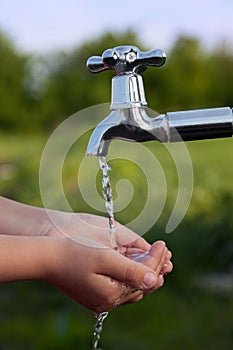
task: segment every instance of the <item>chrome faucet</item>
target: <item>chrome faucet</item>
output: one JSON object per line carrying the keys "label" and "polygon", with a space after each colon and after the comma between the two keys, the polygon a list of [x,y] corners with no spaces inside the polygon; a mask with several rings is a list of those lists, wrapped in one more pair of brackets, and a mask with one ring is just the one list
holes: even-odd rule
{"label": "chrome faucet", "polygon": [[157,140],[161,142],[173,142],[217,138],[231,137],[233,133],[233,110],[229,107],[172,112],[161,114],[153,118],[149,117],[142,78],[139,73],[143,72],[147,66],[153,66],[158,67],[163,65],[166,60],[166,55],[163,50],[158,49],[146,52],[142,52],[136,46],[120,46],[115,48],[104,51],[103,55],[90,57],[87,62],[87,67],[90,72],[95,73],[110,69],[115,71],[116,75],[112,79],[112,95],[110,108],[111,112],[104,120],[97,125],[91,136],[87,149],[87,155],[105,156],[108,151],[109,143],[114,139],[119,139],[138,142]]}

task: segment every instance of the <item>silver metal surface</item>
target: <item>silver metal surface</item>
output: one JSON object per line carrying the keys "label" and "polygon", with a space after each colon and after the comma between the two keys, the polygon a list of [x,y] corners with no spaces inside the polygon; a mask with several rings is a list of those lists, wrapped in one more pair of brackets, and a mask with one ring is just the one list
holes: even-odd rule
{"label": "silver metal surface", "polygon": [[93,56],[88,59],[87,63],[87,67],[90,72],[95,73],[110,69],[115,71],[116,75],[119,75],[131,73],[137,73],[142,70],[142,67],[150,66],[154,66],[158,67],[164,64],[166,60],[166,55],[164,51],[160,49],[143,52],[139,50],[136,46],[119,46],[112,49],[108,49],[100,56]]}
{"label": "silver metal surface", "polygon": [[145,106],[147,106],[144,90],[143,81],[141,76],[137,74],[128,74],[123,75],[119,76],[112,77],[112,87],[111,110],[115,109],[126,108]]}
{"label": "silver metal surface", "polygon": [[233,116],[232,109],[228,107],[221,108],[205,109],[176,112],[167,113],[166,117],[168,121],[170,133],[169,142],[173,142],[180,141],[180,136],[183,141],[218,138],[231,137],[233,133]]}
{"label": "silver metal surface", "polygon": [[142,77],[138,73],[146,68],[146,66],[160,66],[164,64],[166,59],[165,53],[161,50],[154,50],[146,52],[141,52],[136,46],[120,46],[113,49],[109,49],[104,52],[102,56],[93,56],[87,62],[87,67],[90,72],[97,73],[107,69],[111,69],[115,71],[116,75],[112,80],[112,89],[111,112],[102,122],[98,124],[91,136],[87,149],[87,155],[106,156],[110,141],[114,139],[119,139],[137,142],[142,142],[152,140],[157,140],[161,142],[174,142],[216,138],[231,137],[233,133],[233,113],[230,107],[207,109],[173,112],[166,113],[152,118],[148,114],[147,104],[145,96]]}

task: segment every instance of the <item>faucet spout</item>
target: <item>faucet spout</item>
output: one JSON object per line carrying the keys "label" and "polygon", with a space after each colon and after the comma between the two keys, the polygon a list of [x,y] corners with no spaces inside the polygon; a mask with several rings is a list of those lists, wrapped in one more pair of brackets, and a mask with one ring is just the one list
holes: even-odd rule
{"label": "faucet spout", "polygon": [[98,124],[91,136],[87,149],[87,155],[104,156],[107,154],[109,145],[111,140],[118,139],[135,142],[143,142],[151,140],[157,140],[161,142],[167,142],[169,133],[167,121],[164,115],[160,115],[155,118],[152,118],[147,115],[147,109],[143,107],[134,107],[130,108],[124,108],[113,110],[108,117]]}
{"label": "faucet spout", "polygon": [[207,139],[231,137],[233,134],[233,114],[232,109],[228,107],[174,112],[159,115],[152,119],[147,113],[147,109],[142,107],[135,107],[133,108],[125,108],[113,110],[108,117],[98,124],[91,136],[87,150],[87,155],[104,156],[107,154],[109,145],[111,140],[118,139],[136,142],[144,142],[154,140],[162,142],[175,142]]}

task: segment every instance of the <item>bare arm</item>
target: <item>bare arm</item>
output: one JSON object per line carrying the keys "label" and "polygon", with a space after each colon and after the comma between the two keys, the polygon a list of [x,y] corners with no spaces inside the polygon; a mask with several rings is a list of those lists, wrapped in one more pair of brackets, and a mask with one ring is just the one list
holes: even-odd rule
{"label": "bare arm", "polygon": [[32,206],[23,204],[0,196],[0,234],[13,235],[23,235],[27,236],[33,232],[33,234],[38,236],[44,234],[43,230],[46,229],[49,219],[46,211],[42,208]]}
{"label": "bare arm", "polygon": [[[58,288],[67,295],[88,308],[97,312],[111,309],[119,305],[139,300],[146,294],[162,286],[164,282],[164,275],[172,271],[171,255],[164,242],[155,242],[152,246],[142,238],[122,225],[117,224],[116,235],[119,247],[118,251],[111,249],[109,236],[108,219],[90,214],[83,214],[67,213],[47,210],[22,204],[0,197],[0,283],[30,279],[39,279],[44,280]],[[137,251],[140,253],[149,252],[139,263],[128,258],[134,256]]]}
{"label": "bare arm", "polygon": [[5,235],[0,235],[0,283],[9,282],[32,279],[41,279],[44,275],[46,264],[45,254],[46,250],[46,243],[44,237],[25,237]]}

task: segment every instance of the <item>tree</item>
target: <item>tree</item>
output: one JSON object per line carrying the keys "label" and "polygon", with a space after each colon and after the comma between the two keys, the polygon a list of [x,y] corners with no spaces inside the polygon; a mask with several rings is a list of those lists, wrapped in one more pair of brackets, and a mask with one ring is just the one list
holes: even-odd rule
{"label": "tree", "polygon": [[25,79],[25,69],[28,56],[18,52],[12,42],[4,33],[0,32],[0,55],[1,59],[0,70],[0,124],[1,128],[10,129],[19,127],[22,125],[27,123],[27,117],[26,119],[27,111],[28,97],[24,87]]}
{"label": "tree", "polygon": [[[1,127],[6,129],[29,130],[45,130],[53,128],[68,116],[82,109],[99,103],[110,102],[112,70],[93,75],[86,70],[86,60],[93,55],[101,55],[105,49],[117,46],[130,44],[138,46],[142,50],[147,50],[141,44],[136,34],[130,30],[122,33],[107,33],[66,52],[61,51],[47,56],[26,55],[18,51],[11,40],[4,34],[0,32],[0,53],[1,57],[0,76],[0,119]],[[149,106],[161,113],[169,111],[220,106],[233,106],[233,100],[231,87],[233,78],[233,57],[232,52],[225,44],[211,52],[202,48],[198,38],[181,36],[175,42],[167,56],[167,62],[162,68],[148,68],[143,74],[146,95]]]}

